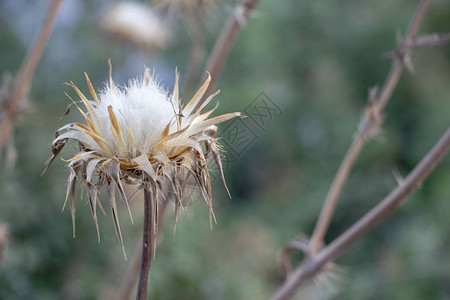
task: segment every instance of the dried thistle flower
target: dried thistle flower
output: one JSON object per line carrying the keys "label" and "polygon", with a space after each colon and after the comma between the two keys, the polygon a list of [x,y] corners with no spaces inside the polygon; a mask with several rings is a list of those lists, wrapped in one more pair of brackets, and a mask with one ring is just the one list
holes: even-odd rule
{"label": "dried thistle flower", "polygon": [[[77,176],[86,190],[99,239],[99,231],[97,217],[97,206],[102,208],[97,196],[99,189],[106,185],[109,195],[109,199],[116,233],[123,250],[123,242],[117,214],[116,191],[118,191],[128,208],[130,215],[129,197],[124,190],[123,183],[133,184],[137,187],[132,194],[144,189],[150,192],[157,212],[159,198],[167,199],[167,192],[176,195],[176,218],[177,218],[187,180],[192,178],[201,192],[209,208],[210,223],[214,217],[211,199],[211,188],[206,157],[213,156],[225,186],[218,144],[214,137],[217,131],[217,124],[242,115],[238,112],[226,114],[207,119],[216,108],[202,114],[203,109],[219,91],[202,100],[211,79],[208,73],[208,78],[183,109],[179,100],[178,73],[176,73],[174,89],[171,96],[151,78],[147,68],[141,81],[132,80],[127,87],[121,89],[115,85],[110,75],[109,85],[97,95],[87,75],[86,80],[93,100],[89,100],[72,82],[67,84],[76,91],[85,109],[85,112],[74,102],[88,124],[70,123],[57,130],[51,148],[52,153],[46,164],[45,171],[70,139],[79,145],[79,152],[69,160],[67,166],[70,172],[64,206],[69,202],[72,214],[73,232],[75,236],[75,187]],[[157,213],[151,217],[156,225]]]}
{"label": "dried thistle flower", "polygon": [[113,35],[135,44],[149,48],[163,48],[168,39],[169,33],[166,27],[155,12],[142,3],[130,1],[124,1],[118,3],[110,8],[102,19],[100,26]]}

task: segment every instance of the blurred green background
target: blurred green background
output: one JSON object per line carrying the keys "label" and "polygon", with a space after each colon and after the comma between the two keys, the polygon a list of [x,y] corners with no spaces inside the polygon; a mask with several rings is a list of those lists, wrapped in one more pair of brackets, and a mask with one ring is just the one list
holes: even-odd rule
{"label": "blurred green background", "polygon": [[[271,1],[263,0],[239,35],[216,88],[220,88],[218,114],[233,111],[252,111],[262,98],[279,109],[260,126],[250,117],[237,124],[222,124],[222,141],[227,152],[226,175],[232,198],[228,198],[220,179],[214,181],[214,207],[218,222],[211,232],[206,204],[199,199],[180,215],[177,231],[173,234],[173,210],[169,210],[151,272],[150,299],[267,299],[283,281],[278,255],[284,245],[301,233],[310,235],[335,172],[350,143],[366,101],[368,88],[383,82],[391,65],[390,52],[396,46],[396,35],[404,31],[419,1],[352,1]],[[5,169],[3,157],[0,173],[0,221],[9,225],[10,235],[0,266],[0,299],[100,299],[117,287],[127,266],[115,235],[110,215],[100,215],[101,244],[97,242],[95,228],[86,198],[77,193],[76,239],[72,239],[70,211],[61,212],[68,172],[59,158],[46,174],[40,178],[55,130],[67,122],[81,119],[76,111],[60,119],[70,101],[63,93],[75,94],[62,82],[73,81],[87,94],[83,71],[88,73],[95,87],[101,88],[108,75],[107,59],[112,58],[114,80],[121,85],[142,73],[145,65],[153,69],[158,79],[169,88],[173,87],[175,66],[180,70],[182,85],[189,57],[189,34],[180,13],[164,15],[173,38],[163,50],[147,50],[110,37],[100,28],[99,21],[115,1],[97,0],[64,0],[53,33],[32,82],[29,107],[19,118],[14,135],[18,158],[13,169]],[[332,287],[309,284],[296,295],[297,299],[450,299],[450,161],[448,157],[402,207],[338,259],[340,279],[332,281]],[[345,187],[327,237],[330,242],[396,187],[393,169],[405,176],[448,128],[450,116],[450,50],[448,46],[420,49],[413,53],[415,75],[405,72],[386,110],[384,127],[380,137],[366,145]],[[0,73],[16,72],[43,18],[48,0],[5,0],[0,2]],[[203,18],[206,52],[210,50],[234,3],[220,0]],[[132,225],[125,208],[121,206],[120,217],[128,257],[132,257],[141,232],[142,202],[135,201],[132,208],[137,224]],[[440,0],[433,4],[419,32],[426,33],[450,31],[450,6],[448,1]],[[245,131],[246,137],[237,148],[228,131],[233,125]],[[61,157],[68,158],[73,151],[68,146]],[[294,264],[302,255],[293,253]]]}

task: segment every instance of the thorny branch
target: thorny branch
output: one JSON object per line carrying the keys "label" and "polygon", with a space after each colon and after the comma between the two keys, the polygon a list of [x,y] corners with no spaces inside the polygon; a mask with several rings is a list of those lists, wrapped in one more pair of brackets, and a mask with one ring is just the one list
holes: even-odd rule
{"label": "thorny branch", "polygon": [[399,205],[403,203],[404,199],[417,188],[428,176],[443,159],[450,150],[450,127],[436,144],[406,178],[402,184],[389,194],[386,198],[367,213],[353,225],[330,244],[321,250],[315,255],[306,260],[301,266],[297,268],[274,295],[270,300],[280,300],[287,299],[307,280],[319,272],[327,263],[340,255],[360,238],[368,232],[393,212]]}
{"label": "thorny branch", "polygon": [[57,13],[62,2],[62,0],[52,0],[48,7],[46,19],[36,39],[30,48],[21,66],[13,85],[12,91],[11,92],[6,100],[7,106],[8,104],[7,110],[1,121],[0,128],[0,155],[11,133],[14,121],[19,111],[20,102],[25,96],[28,91],[31,80],[37,65],[42,55],[45,46],[52,30]]}
{"label": "thorny branch", "polygon": [[450,41],[450,33],[445,33],[441,34],[432,34],[419,37],[416,38],[409,41],[404,41],[406,47],[411,48],[426,47],[435,46],[439,46],[446,43]]}
{"label": "thorny branch", "polygon": [[[335,207],[345,183],[351,170],[365,143],[371,138],[377,135],[383,119],[382,114],[383,110],[389,101],[398,82],[404,66],[406,66],[411,69],[410,53],[413,47],[435,44],[437,40],[428,38],[424,39],[416,39],[416,35],[419,27],[429,7],[433,0],[422,0],[417,9],[409,25],[404,41],[400,43],[396,51],[390,71],[379,93],[376,89],[372,90],[369,96],[369,100],[359,125],[358,131],[339,168],[334,178],[321,211],[320,215],[310,241],[310,257],[316,254],[323,244],[325,235],[329,226]],[[449,39],[445,35],[438,40]],[[413,41],[420,41],[418,44]]]}

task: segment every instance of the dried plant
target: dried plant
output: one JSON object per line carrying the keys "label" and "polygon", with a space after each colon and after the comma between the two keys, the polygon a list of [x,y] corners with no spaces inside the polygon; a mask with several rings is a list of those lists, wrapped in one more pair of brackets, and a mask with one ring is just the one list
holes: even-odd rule
{"label": "dried plant", "polygon": [[410,56],[413,48],[424,46],[432,46],[439,45],[449,40],[449,34],[438,35],[434,34],[421,37],[416,37],[419,28],[433,0],[422,0],[419,5],[409,25],[405,39],[400,41],[394,57],[391,69],[380,91],[376,87],[370,91],[368,102],[361,119],[357,133],[339,168],[330,188],[323,206],[315,228],[310,240],[303,239],[299,248],[297,240],[289,243],[283,253],[283,267],[289,270],[288,254],[294,245],[306,254],[306,259],[288,276],[286,280],[273,296],[272,300],[289,299],[306,280],[313,278],[330,269],[333,259],[342,254],[350,246],[395,210],[411,192],[415,190],[440,162],[446,155],[450,149],[450,127],[437,143],[407,177],[405,180],[401,180],[400,185],[382,201],[337,238],[329,246],[324,246],[324,238],[328,228],[341,192],[350,172],[364,145],[368,140],[377,136],[380,131],[383,119],[382,112],[388,103],[405,67],[413,72],[413,67]]}
{"label": "dried plant", "polygon": [[[74,237],[75,233],[75,192],[78,179],[87,196],[99,240],[100,236],[97,213],[97,207],[104,210],[97,194],[103,187],[107,190],[116,234],[125,257],[125,250],[119,222],[116,198],[118,193],[128,210],[132,223],[133,219],[129,203],[139,192],[144,194],[144,217],[142,246],[138,248],[142,255],[140,259],[133,259],[116,296],[122,299],[129,298],[140,267],[140,272],[137,299],[146,299],[151,259],[155,249],[163,211],[171,200],[175,205],[175,228],[181,207],[191,200],[193,187],[199,189],[208,207],[211,227],[215,219],[212,203],[211,185],[207,163],[210,158],[214,159],[223,182],[226,187],[222,166],[220,146],[216,138],[217,124],[244,115],[236,112],[209,118],[217,107],[204,113],[205,108],[219,92],[210,94],[223,68],[240,29],[260,0],[238,0],[236,5],[217,40],[206,64],[207,78],[192,98],[183,107],[179,95],[179,76],[176,70],[174,88],[171,94],[160,86],[146,68],[142,78],[133,80],[124,88],[117,87],[111,78],[111,64],[109,83],[97,93],[86,73],[86,81],[91,96],[87,97],[73,82],[66,84],[74,89],[81,100],[75,101],[69,97],[85,119],[85,124],[70,123],[58,129],[51,146],[51,155],[46,164],[44,173],[66,145],[73,144],[78,152],[66,161],[69,174],[64,206],[70,205]],[[413,49],[418,47],[439,45],[450,40],[450,34],[415,37],[432,0],[422,0],[404,38],[400,42],[395,52],[392,67],[381,89],[372,88],[356,135],[333,181],[311,238],[305,236],[288,244],[283,253],[283,265],[288,277],[272,298],[274,300],[287,299],[308,279],[327,280],[327,271],[333,268],[333,260],[396,209],[410,193],[414,191],[447,154],[450,148],[450,128],[417,166],[393,192],[346,231],[328,245],[324,241],[336,205],[347,178],[366,142],[379,134],[384,118],[383,114],[404,68],[413,70],[410,55]],[[112,7],[103,18],[101,26],[112,35],[149,49],[165,47],[169,34],[167,28],[151,8],[136,2],[120,2]],[[0,96],[0,152],[7,143],[16,118],[24,102],[31,78],[50,31],[61,0],[53,0],[49,8],[49,16],[41,36],[14,81],[7,82]],[[184,15],[191,34],[191,52],[185,90],[190,91],[195,86],[204,57],[204,32],[198,19],[201,14],[215,5],[214,0],[155,0],[156,6],[179,11]],[[305,254],[305,261],[293,270],[289,257],[292,250],[302,250]],[[0,223],[0,259],[8,233],[5,226]],[[128,194],[124,188],[125,183],[134,189]]]}
{"label": "dried plant", "polygon": [[101,20],[101,27],[113,36],[117,37],[121,39],[146,48],[153,49],[163,48],[166,44],[169,38],[170,33],[167,27],[159,17],[150,7],[138,2],[128,1],[124,1],[116,4],[109,9]]}
{"label": "dried plant", "polygon": [[[168,197],[166,186],[170,187],[170,192],[176,196],[176,218],[184,197],[184,190],[191,177],[196,184],[208,205],[211,225],[215,219],[212,204],[210,179],[207,166],[207,156],[213,156],[225,185],[217,140],[214,137],[217,131],[217,124],[242,115],[238,112],[225,114],[212,118],[208,118],[215,109],[202,113],[203,108],[217,95],[219,91],[211,95],[203,102],[202,99],[211,79],[207,79],[184,108],[179,100],[178,73],[176,77],[172,96],[153,80],[147,68],[141,80],[132,80],[126,88],[121,89],[116,86],[110,76],[109,85],[97,95],[87,75],[86,80],[92,97],[90,101],[77,87],[73,82],[67,84],[77,92],[85,111],[73,100],[88,124],[70,123],[57,130],[51,149],[52,153],[47,163],[46,170],[69,141],[75,141],[80,151],[68,161],[69,174],[65,203],[70,202],[73,225],[73,232],[75,236],[75,192],[77,176],[86,189],[94,221],[100,238],[97,217],[97,206],[101,206],[96,194],[103,186],[107,187],[116,233],[125,255],[121,231],[117,214],[116,194],[117,190],[127,206],[132,219],[129,200],[132,195],[127,195],[123,187],[124,182],[136,186],[134,193],[144,190],[144,215],[143,264],[149,264],[141,270],[148,275],[152,250],[155,244],[157,234],[158,202]],[[146,280],[141,278],[145,287],[140,286],[139,290],[145,288],[142,297],[146,295]]]}

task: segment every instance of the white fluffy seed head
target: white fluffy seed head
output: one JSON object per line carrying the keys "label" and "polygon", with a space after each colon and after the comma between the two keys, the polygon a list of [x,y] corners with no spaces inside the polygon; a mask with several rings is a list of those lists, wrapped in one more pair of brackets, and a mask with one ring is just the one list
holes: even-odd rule
{"label": "white fluffy seed head", "polygon": [[102,21],[102,27],[109,32],[134,43],[149,47],[163,47],[167,40],[169,34],[167,29],[162,22],[156,13],[147,6],[139,2],[131,1],[122,1],[113,6],[110,10],[107,11]]}
{"label": "white fluffy seed head", "polygon": [[175,112],[173,108],[169,94],[159,85],[155,81],[151,80],[147,83],[136,80],[132,80],[127,87],[121,89],[114,87],[107,86],[99,95],[99,104],[93,105],[95,117],[92,120],[97,128],[101,137],[109,144],[111,150],[112,148],[117,156],[120,148],[117,140],[114,135],[108,107],[111,107],[117,120],[126,148],[126,156],[131,157],[135,157],[145,153],[151,152],[152,148],[162,136],[164,130],[170,122],[174,123]]}
{"label": "white fluffy seed head", "polygon": [[[86,120],[86,124],[70,123],[58,129],[51,147],[51,154],[47,162],[45,171],[67,144],[70,140],[78,143],[79,152],[68,160],[69,175],[65,202],[70,204],[72,212],[73,230],[75,230],[75,183],[78,178],[86,189],[89,202],[98,234],[99,230],[97,219],[98,191],[104,186],[108,187],[116,234],[124,250],[115,201],[116,191],[119,191],[131,214],[126,193],[121,182],[137,185],[138,189],[142,188],[153,196],[148,195],[149,199],[158,200],[159,195],[166,200],[170,196],[176,194],[176,212],[179,212],[188,180],[192,180],[199,188],[208,205],[211,225],[215,219],[212,207],[211,185],[207,161],[208,157],[213,157],[219,171],[219,175],[225,184],[219,149],[215,136],[218,124],[243,115],[239,112],[229,113],[211,118],[207,118],[214,109],[204,113],[201,112],[217,92],[203,99],[211,80],[210,75],[191,99],[182,107],[179,101],[179,82],[177,72],[172,96],[152,80],[149,71],[145,71],[142,81],[132,80],[127,87],[121,88],[116,87],[111,77],[111,64],[109,85],[98,95],[86,73],[86,81],[93,100],[89,100],[73,82],[67,83],[78,95],[81,101],[75,103]],[[156,222],[156,213],[150,222]]]}

